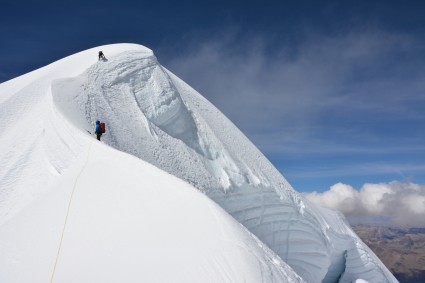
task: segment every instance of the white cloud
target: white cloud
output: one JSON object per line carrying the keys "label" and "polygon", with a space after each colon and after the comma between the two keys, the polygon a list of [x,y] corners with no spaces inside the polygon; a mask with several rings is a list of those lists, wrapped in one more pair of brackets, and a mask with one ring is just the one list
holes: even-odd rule
{"label": "white cloud", "polygon": [[340,183],[339,183],[332,186],[328,191],[321,193],[316,192],[305,194],[306,197],[311,201],[329,208],[335,209],[343,212],[349,214],[355,213],[362,210],[358,206],[361,202],[359,193],[350,186]]}
{"label": "white cloud", "polygon": [[329,190],[322,193],[312,192],[314,193],[305,193],[306,198],[313,202],[326,207],[340,211],[347,216],[383,216],[390,217],[394,224],[419,227],[425,227],[425,185],[394,181],[389,183],[369,184],[364,184],[359,191],[355,190],[352,186],[340,183],[333,185]]}

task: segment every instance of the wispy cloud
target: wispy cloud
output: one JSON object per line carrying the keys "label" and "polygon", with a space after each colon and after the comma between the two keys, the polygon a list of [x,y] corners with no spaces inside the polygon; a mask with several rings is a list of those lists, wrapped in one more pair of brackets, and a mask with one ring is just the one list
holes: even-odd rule
{"label": "wispy cloud", "polygon": [[286,43],[272,44],[273,40],[258,35],[240,40],[240,36],[235,32],[198,43],[185,54],[167,61],[166,66],[187,81],[215,104],[246,133],[260,141],[269,139],[269,134],[283,129],[287,135],[280,135],[280,144],[284,147],[290,136],[300,140],[317,136],[324,137],[337,132],[340,138],[362,139],[364,142],[368,134],[374,133],[370,126],[391,121],[394,125],[401,122],[424,120],[423,112],[420,107],[425,106],[425,69],[416,56],[425,50],[425,46],[410,36],[374,30],[348,33],[343,35],[329,36],[309,35],[296,44]]}
{"label": "wispy cloud", "polygon": [[333,185],[329,190],[322,193],[313,192],[304,194],[310,201],[329,208],[339,210],[347,216],[369,216],[373,217],[380,216],[389,217],[393,224],[418,227],[425,227],[425,185],[421,185],[413,183],[404,183],[395,181],[390,183],[368,184],[364,184],[359,191],[348,185],[340,183]]}
{"label": "wispy cloud", "polygon": [[[404,137],[397,141],[393,141],[385,143],[380,142],[377,135],[362,136],[368,143],[366,147],[356,136],[358,133],[349,129],[346,131],[335,131],[330,138],[321,139],[317,137],[313,137],[302,134],[305,129],[291,128],[290,135],[283,129],[276,128],[275,131],[267,133],[266,138],[263,133],[257,133],[251,134],[251,138],[257,141],[257,146],[264,149],[266,153],[273,155],[281,153],[283,156],[290,157],[295,155],[302,156],[328,156],[332,155],[345,156],[355,154],[378,155],[412,153],[417,152],[425,154],[425,145],[424,140],[418,137]],[[343,143],[333,137],[342,137],[344,136],[354,136],[354,138]],[[317,128],[322,128],[325,132],[325,126],[317,125]],[[302,153],[298,150],[302,148]],[[300,130],[301,134],[298,134]]]}
{"label": "wispy cloud", "polygon": [[330,166],[325,164],[321,166],[317,166],[313,171],[310,167],[299,168],[297,167],[286,170],[286,174],[292,178],[300,178],[309,179],[314,178],[333,177],[360,176],[386,175],[390,174],[399,177],[400,179],[404,179],[412,173],[422,174],[425,170],[425,164],[409,164],[374,162],[376,163],[346,164],[340,164],[337,166]]}

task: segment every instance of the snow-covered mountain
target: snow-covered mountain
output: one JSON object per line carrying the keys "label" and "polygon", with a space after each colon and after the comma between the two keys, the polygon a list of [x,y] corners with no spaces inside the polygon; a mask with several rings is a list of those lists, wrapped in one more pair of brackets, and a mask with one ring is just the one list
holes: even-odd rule
{"label": "snow-covered mountain", "polygon": [[[159,64],[152,51],[140,45],[118,44],[99,47],[78,53],[0,85],[0,233],[0,282],[54,281],[63,282],[291,282],[346,282],[365,280],[372,282],[398,282],[389,271],[351,229],[341,214],[312,204],[298,194],[256,147],[216,108],[192,88]],[[100,143],[92,136],[95,120],[105,121],[107,128]],[[109,60],[97,62],[97,53],[101,49]]]}

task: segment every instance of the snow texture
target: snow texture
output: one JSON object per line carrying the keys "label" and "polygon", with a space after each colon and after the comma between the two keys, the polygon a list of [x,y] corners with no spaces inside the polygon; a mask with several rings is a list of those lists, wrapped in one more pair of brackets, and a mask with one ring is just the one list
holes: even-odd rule
{"label": "snow texture", "polygon": [[[387,282],[398,282],[395,278],[350,228],[341,214],[314,205],[299,195],[256,147],[214,106],[189,86],[158,63],[152,51],[140,45],[116,44],[91,49],[65,58],[45,67],[0,85],[0,157],[3,162],[0,168],[0,262],[5,271],[0,272],[0,282],[26,282],[31,274],[36,274],[31,282],[46,281],[53,269],[64,219],[68,219],[53,279],[61,282],[126,281],[164,282],[305,282]],[[106,123],[106,131],[100,144],[92,136],[96,119]],[[103,50],[108,60],[96,61],[98,50]],[[68,218],[66,212],[67,202],[71,204]]]}

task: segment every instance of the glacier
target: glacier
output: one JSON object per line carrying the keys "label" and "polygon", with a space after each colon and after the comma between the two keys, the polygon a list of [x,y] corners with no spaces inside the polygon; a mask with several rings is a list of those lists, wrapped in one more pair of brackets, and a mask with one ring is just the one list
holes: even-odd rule
{"label": "glacier", "polygon": [[[57,241],[45,241],[59,236],[64,216],[63,208],[80,175],[86,177],[78,182],[79,210],[75,210],[69,238],[73,244],[62,250],[68,261],[59,262],[58,277],[63,281],[88,281],[101,278],[117,278],[120,262],[113,255],[123,256],[129,278],[143,278],[150,282],[200,282],[200,278],[218,282],[398,282],[374,254],[354,233],[340,213],[314,205],[297,192],[240,130],[204,97],[160,64],[151,49],[136,44],[113,44],[94,48],[70,56],[0,85],[0,156],[3,163],[0,170],[0,262],[8,270],[0,273],[5,282],[22,282],[21,269],[28,273],[38,265],[45,266],[38,271],[40,281],[45,281],[54,260]],[[169,235],[157,243],[137,228],[130,228],[119,221],[124,214],[132,224],[149,222],[148,229],[155,236],[155,229]],[[95,120],[105,121],[107,128],[101,143],[92,140]],[[138,256],[140,264],[153,258],[149,272],[137,272]],[[82,261],[75,255],[89,249],[88,242],[93,250],[91,258]],[[141,242],[150,240],[158,246],[147,251]],[[101,49],[109,60],[97,62],[96,53]],[[88,176],[91,169],[94,176],[104,174],[104,180],[98,181]],[[170,268],[174,277],[168,278],[159,270]],[[129,233],[117,235],[112,227],[120,227]],[[75,277],[73,270],[86,270],[86,266],[92,269]],[[188,264],[199,266],[194,271],[184,268]],[[98,277],[106,268],[110,277]],[[27,236],[34,230],[41,230],[32,238]],[[184,227],[188,233],[175,233]],[[178,247],[180,242],[190,256]],[[162,206],[160,217],[154,212]],[[169,251],[154,255],[162,248]],[[139,217],[150,212],[152,217]],[[198,235],[202,240],[194,239],[192,234]],[[198,221],[187,223],[194,216]],[[56,214],[50,217],[48,208]],[[102,228],[110,232],[105,237]],[[102,227],[92,228],[93,222]],[[128,234],[132,235],[126,245]],[[179,262],[175,267],[171,262]],[[162,264],[160,258],[166,258]]]}

